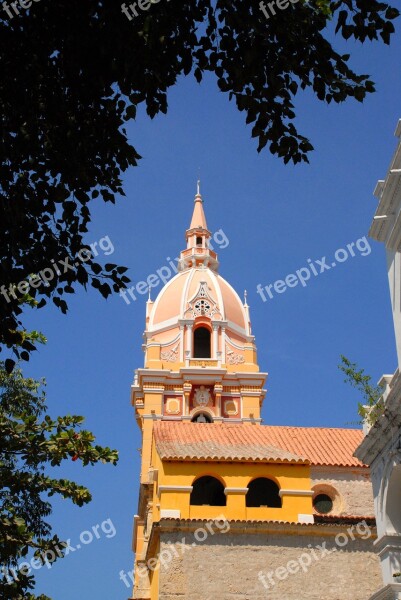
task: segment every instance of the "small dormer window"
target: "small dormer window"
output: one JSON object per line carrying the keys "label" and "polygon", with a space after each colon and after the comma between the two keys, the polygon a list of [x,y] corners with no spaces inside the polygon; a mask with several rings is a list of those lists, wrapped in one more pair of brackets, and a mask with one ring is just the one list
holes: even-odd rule
{"label": "small dormer window", "polygon": [[197,415],[192,418],[192,422],[201,423],[211,423],[213,422],[211,417],[206,413],[198,413]]}
{"label": "small dormer window", "polygon": [[202,237],[198,236],[197,238],[196,236],[196,246],[201,247],[202,247]]}

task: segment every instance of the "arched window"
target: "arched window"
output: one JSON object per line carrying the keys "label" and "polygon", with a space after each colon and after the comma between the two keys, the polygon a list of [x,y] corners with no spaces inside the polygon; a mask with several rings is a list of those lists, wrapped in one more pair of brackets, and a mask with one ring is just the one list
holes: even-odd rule
{"label": "arched window", "polygon": [[279,486],[273,481],[267,478],[261,477],[262,478],[257,478],[250,482],[246,496],[246,507],[260,507],[262,506],[274,508],[281,508],[282,502],[279,493]]}
{"label": "arched window", "polygon": [[192,422],[205,423],[212,423],[213,421],[211,417],[206,413],[197,413],[191,420]]}
{"label": "arched window", "polygon": [[202,237],[198,236],[197,238],[196,236],[196,246],[201,247],[202,245]]}
{"label": "arched window", "polygon": [[226,497],[223,484],[217,479],[211,476],[202,476],[194,482],[192,491],[190,497],[190,504],[195,505],[226,506]]}
{"label": "arched window", "polygon": [[198,327],[194,332],[194,358],[211,358],[211,339],[210,331],[205,327]]}

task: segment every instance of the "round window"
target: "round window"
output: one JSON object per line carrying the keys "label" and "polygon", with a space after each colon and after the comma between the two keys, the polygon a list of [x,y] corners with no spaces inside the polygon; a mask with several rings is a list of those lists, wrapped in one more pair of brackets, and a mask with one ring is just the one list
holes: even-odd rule
{"label": "round window", "polygon": [[198,300],[197,300],[194,306],[194,311],[196,315],[207,315],[210,313],[211,309],[211,305],[206,300],[202,299]]}
{"label": "round window", "polygon": [[313,498],[313,505],[316,511],[321,514],[327,514],[331,512],[333,508],[333,501],[331,497],[326,494],[319,494]]}

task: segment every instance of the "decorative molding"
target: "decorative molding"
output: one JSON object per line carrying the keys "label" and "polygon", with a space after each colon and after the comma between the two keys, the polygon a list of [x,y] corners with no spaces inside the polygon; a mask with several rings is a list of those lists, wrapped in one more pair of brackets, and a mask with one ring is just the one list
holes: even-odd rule
{"label": "decorative molding", "polygon": [[229,399],[224,399],[223,402],[223,411],[226,415],[231,416],[235,416],[239,415],[239,411],[238,400],[231,398]]}
{"label": "decorative molding", "polygon": [[162,351],[161,352],[160,356],[161,360],[163,360],[167,362],[176,362],[178,358],[178,355],[180,343],[177,343],[173,348],[168,350]]}
{"label": "decorative molding", "polygon": [[189,366],[192,367],[200,367],[204,368],[209,367],[218,367],[218,362],[217,360],[209,359],[190,359],[189,362]]}
{"label": "decorative molding", "polygon": [[177,393],[181,393],[183,390],[183,386],[181,385],[165,385],[165,391],[172,391]]}
{"label": "decorative molding", "polygon": [[144,382],[142,388],[143,386],[143,390],[152,390],[163,391],[164,389],[164,385],[163,383],[155,382]]}
{"label": "decorative molding", "polygon": [[227,346],[226,348],[227,362],[229,364],[241,364],[245,363],[245,359],[244,356],[234,352],[233,350],[229,350]]}
{"label": "decorative molding", "polygon": [[197,292],[188,302],[189,307],[186,312],[191,311],[191,317],[194,319],[200,316],[206,316],[212,319],[217,314],[221,315],[217,302],[211,295],[208,290],[208,286],[206,281],[201,281]]}
{"label": "decorative molding", "polygon": [[181,396],[176,396],[172,398],[171,397],[166,399],[165,407],[166,409],[166,413],[172,415],[179,415],[181,412]]}
{"label": "decorative molding", "polygon": [[201,407],[197,406],[199,407],[194,407],[190,412],[189,416],[191,420],[200,414],[205,414],[209,416],[213,422],[215,421],[215,417],[214,413],[210,407]]}
{"label": "decorative molding", "polygon": [[205,386],[201,385],[200,387],[195,390],[194,401],[195,406],[198,407],[204,407],[208,405],[211,399],[210,389],[209,388],[205,388]]}

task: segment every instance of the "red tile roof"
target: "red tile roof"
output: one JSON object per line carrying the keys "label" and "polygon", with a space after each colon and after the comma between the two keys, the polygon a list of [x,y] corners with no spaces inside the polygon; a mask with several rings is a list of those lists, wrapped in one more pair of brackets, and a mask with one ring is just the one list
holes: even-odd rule
{"label": "red tile roof", "polygon": [[[327,515],[314,515],[314,523],[302,523],[298,521],[293,521],[273,519],[227,519],[230,525],[236,524],[241,525],[285,525],[287,526],[296,525],[304,528],[313,526],[332,525],[340,526],[360,523],[364,522],[371,527],[376,527],[376,520],[374,516],[335,516],[331,517]],[[210,521],[214,517],[203,518],[202,517],[182,519],[178,517],[162,517],[156,525],[168,522],[182,525],[184,524],[204,522]]]}
{"label": "red tile roof", "polygon": [[204,459],[256,461],[309,463],[306,458],[295,454],[282,447],[276,447],[265,438],[265,428],[260,426],[248,426],[240,425],[189,423],[161,421],[155,424],[154,430],[157,452],[162,459],[173,459],[200,460]]}
{"label": "red tile roof", "polygon": [[266,434],[271,443],[279,447],[286,447],[290,452],[301,453],[309,459],[312,465],[333,466],[343,466],[347,467],[356,466],[364,466],[363,463],[353,456],[356,449],[362,441],[364,437],[362,429],[330,428],[305,427],[271,426],[261,426],[266,430]]}
{"label": "red tile roof", "polygon": [[218,423],[211,424],[170,421],[158,421],[154,426],[154,434],[158,455],[165,460],[179,459],[184,460],[250,460],[268,462],[310,463],[314,465],[356,467],[364,466],[353,454],[363,438],[362,431],[353,429],[317,428]]}
{"label": "red tile roof", "polygon": [[318,515],[314,514],[314,522],[317,524],[355,524],[360,523],[363,521],[368,525],[374,527],[376,526],[376,521],[375,516],[340,515]]}

